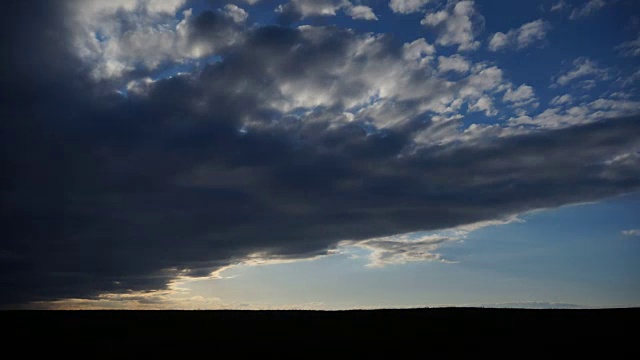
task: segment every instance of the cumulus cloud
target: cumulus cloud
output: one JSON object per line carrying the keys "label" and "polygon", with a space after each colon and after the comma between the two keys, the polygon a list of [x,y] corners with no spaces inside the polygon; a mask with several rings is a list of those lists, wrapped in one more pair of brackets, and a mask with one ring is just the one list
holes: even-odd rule
{"label": "cumulus cloud", "polygon": [[[633,155],[640,145],[637,103],[628,99],[598,99],[577,108],[544,110],[536,121],[563,126],[538,126],[534,131],[510,129],[511,124],[462,126],[473,110],[493,115],[497,98],[522,99],[527,91],[513,85],[497,65],[470,62],[469,72],[441,73],[432,58],[436,53],[425,40],[400,45],[387,36],[330,27],[306,26],[295,28],[268,26],[243,27],[220,10],[187,13],[173,24],[162,14],[187,10],[162,4],[128,3],[93,25],[76,21],[77,8],[64,9],[55,2],[38,2],[38,6],[16,1],[4,26],[16,30],[1,34],[11,70],[1,77],[2,87],[12,89],[0,106],[5,119],[0,125],[0,137],[5,153],[0,158],[2,195],[5,224],[0,241],[0,304],[61,299],[111,299],[115,296],[171,290],[176,280],[212,276],[235,264],[291,261],[333,254],[343,241],[372,249],[374,264],[440,259],[435,247],[454,236],[397,238],[401,234],[456,228],[501,219],[530,210],[592,200],[640,190],[639,160]],[[164,30],[176,33],[181,22],[185,29],[184,54],[212,54],[221,59],[171,77],[150,78],[147,66],[132,66],[158,51],[160,59],[177,55],[144,45]],[[131,46],[125,55],[104,50],[109,58],[136,69],[119,75],[130,85],[127,97],[118,93],[119,84],[96,80],[94,72],[105,64],[102,46],[94,54],[71,40],[86,39],[86,29],[95,26],[105,28],[117,46]],[[128,44],[125,18],[140,19],[156,18],[131,30],[142,38],[135,46]]]}
{"label": "cumulus cloud", "polygon": [[426,56],[434,55],[436,51],[434,46],[428,43],[424,38],[420,38],[410,43],[403,44],[403,54],[405,59],[410,60],[418,60],[422,59]]}
{"label": "cumulus cloud", "polygon": [[530,86],[524,84],[515,89],[508,89],[505,93],[503,97],[503,101],[508,102],[514,104],[514,106],[519,107],[532,103],[536,100],[534,89]]}
{"label": "cumulus cloud", "polygon": [[435,28],[438,34],[436,43],[443,46],[458,46],[458,51],[465,51],[477,49],[480,45],[480,41],[475,41],[475,37],[477,32],[484,27],[484,19],[480,13],[475,10],[475,5],[474,1],[462,1],[458,2],[450,2],[445,9],[434,13],[428,13],[420,23],[425,26]]}
{"label": "cumulus cloud", "polygon": [[156,70],[165,64],[197,60],[216,53],[240,40],[239,28],[229,23],[245,21],[246,13],[236,5],[228,5],[216,12],[210,11],[193,17],[190,8],[182,12],[182,20],[177,20],[176,15],[185,3],[184,0],[161,1],[157,0],[120,0],[111,2],[99,1],[75,1],[67,2],[69,9],[69,22],[73,31],[72,40],[77,54],[85,61],[93,65],[92,76],[97,80],[126,77],[127,73]]}
{"label": "cumulus cloud", "polygon": [[640,229],[631,229],[629,230],[623,230],[622,233],[623,235],[628,236],[640,236]]}
{"label": "cumulus cloud", "polygon": [[533,44],[541,42],[546,36],[551,27],[549,23],[541,19],[539,19],[534,21],[527,23],[516,29],[512,29],[506,33],[496,32],[491,38],[488,46],[490,51],[498,51],[498,50],[511,47],[511,48],[520,49],[530,46]]}
{"label": "cumulus cloud", "polygon": [[[573,67],[568,71],[555,76],[553,79],[555,86],[564,86],[572,82],[577,79],[589,76],[599,80],[606,80],[609,76],[609,72],[607,69],[600,67],[598,63],[590,59],[583,57],[573,60]],[[586,79],[590,81],[594,79]]]}
{"label": "cumulus cloud", "polygon": [[438,70],[441,72],[446,72],[451,71],[461,73],[465,73],[469,71],[471,66],[469,62],[463,57],[456,54],[448,57],[442,56],[438,56]]}
{"label": "cumulus cloud", "polygon": [[602,8],[607,5],[607,2],[603,0],[589,0],[581,6],[574,8],[569,17],[572,20],[574,20],[590,16],[597,12]]}
{"label": "cumulus cloud", "polygon": [[378,20],[378,18],[370,7],[362,5],[358,5],[356,6],[352,6],[347,8],[346,13],[350,16],[355,20]]}
{"label": "cumulus cloud", "polygon": [[245,21],[248,17],[248,15],[244,9],[232,4],[229,4],[225,5],[222,11],[225,15],[231,18],[237,23],[241,23]]}
{"label": "cumulus cloud", "polygon": [[390,0],[389,5],[390,8],[394,13],[407,14],[423,11],[424,7],[432,0]]}
{"label": "cumulus cloud", "polygon": [[351,3],[347,0],[289,0],[289,2],[278,6],[275,11],[279,14],[281,22],[294,22],[312,16],[336,16],[338,11],[342,9],[351,7]]}

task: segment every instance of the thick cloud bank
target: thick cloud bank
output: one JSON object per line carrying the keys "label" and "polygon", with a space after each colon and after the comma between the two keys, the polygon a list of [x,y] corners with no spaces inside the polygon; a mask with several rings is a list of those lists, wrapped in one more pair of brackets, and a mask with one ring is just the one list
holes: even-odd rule
{"label": "thick cloud bank", "polygon": [[[181,17],[184,32],[171,32],[165,40],[187,55],[180,57],[166,48],[117,39],[109,50],[79,51],[78,24],[68,21],[68,7],[49,2],[15,1],[2,22],[2,48],[11,50],[2,65],[1,178],[3,231],[0,242],[0,302],[8,304],[139,290],[162,290],[176,276],[202,276],[257,254],[265,258],[294,259],[326,254],[342,241],[364,241],[361,246],[382,249],[377,266],[394,257],[410,259],[438,246],[439,238],[408,244],[410,252],[400,249],[405,242],[370,240],[414,231],[440,229],[502,218],[529,210],[591,200],[636,191],[640,188],[640,116],[608,117],[606,112],[566,127],[475,125],[462,129],[463,109],[492,112],[491,104],[524,92],[504,78],[500,69],[481,63],[452,68],[455,81],[437,70],[433,47],[424,41],[401,45],[388,36],[358,33],[332,27],[248,27],[238,18],[218,9]],[[168,64],[184,64],[213,55],[216,59],[184,73],[162,78],[151,76]],[[130,11],[154,17],[182,8],[151,10],[149,4]],[[117,72],[108,72],[110,60],[122,65]],[[125,18],[133,13],[120,9],[116,15]]]}

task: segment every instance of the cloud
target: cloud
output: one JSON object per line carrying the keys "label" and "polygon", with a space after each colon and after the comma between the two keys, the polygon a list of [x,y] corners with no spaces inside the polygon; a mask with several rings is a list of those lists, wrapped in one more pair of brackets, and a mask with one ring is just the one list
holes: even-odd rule
{"label": "cloud", "polygon": [[628,230],[623,230],[622,233],[625,236],[640,236],[640,229],[632,229]]}
{"label": "cloud", "polygon": [[422,11],[427,3],[428,4],[432,0],[390,0],[389,5],[390,9],[395,13],[408,14]]}
{"label": "cloud", "polygon": [[499,32],[494,34],[491,38],[488,46],[489,50],[494,51],[510,47],[517,49],[521,49],[541,41],[545,38],[551,27],[549,23],[541,19],[539,19],[522,25],[520,28],[508,30],[507,34]]}
{"label": "cloud", "polygon": [[554,97],[551,101],[550,104],[553,105],[559,105],[568,104],[572,102],[573,102],[573,97],[569,94],[565,94],[563,95]]}
{"label": "cloud", "polygon": [[241,8],[235,5],[231,4],[228,4],[224,6],[223,11],[224,14],[230,17],[237,23],[241,23],[245,21],[248,17],[248,14]]}
{"label": "cloud", "polygon": [[458,51],[467,51],[477,49],[480,45],[479,41],[475,41],[475,36],[478,31],[484,27],[484,18],[475,10],[474,1],[461,1],[459,2],[450,2],[445,9],[434,13],[428,13],[421,22],[422,25],[435,28],[438,34],[436,43],[443,46],[451,46],[458,45]]}
{"label": "cloud", "polygon": [[587,76],[591,76],[598,80],[605,80],[609,78],[608,70],[599,66],[595,61],[581,56],[573,61],[573,67],[565,73],[559,74],[552,79],[555,86],[564,86],[577,79],[586,77]]}
{"label": "cloud", "polygon": [[590,123],[603,119],[609,119],[639,114],[640,101],[599,98],[590,102],[581,103],[575,106],[562,108],[556,107],[549,108],[534,117],[525,116],[521,116],[517,118],[511,118],[508,122],[512,125],[532,125],[541,127],[556,128],[566,127]]}
{"label": "cloud", "polygon": [[[511,129],[509,124],[462,126],[471,118],[467,109],[494,113],[493,103],[514,87],[497,65],[470,63],[469,73],[442,74],[433,68],[433,53],[426,41],[399,45],[388,36],[329,27],[241,26],[217,9],[179,18],[186,28],[184,50],[187,54],[202,45],[220,59],[168,77],[152,77],[148,67],[131,65],[151,54],[179,63],[183,56],[137,43],[132,47],[123,39],[131,35],[119,27],[127,17],[147,19],[148,14],[125,7],[94,25],[114,24],[111,41],[119,47],[130,46],[127,52],[111,58],[136,69],[97,81],[94,72],[105,65],[102,49],[91,57],[73,40],[86,38],[86,24],[77,27],[76,8],[66,9],[55,2],[33,3],[14,2],[4,25],[15,31],[1,33],[9,69],[0,79],[3,88],[12,89],[0,106],[5,118],[0,125],[0,138],[4,150],[0,159],[4,225],[0,243],[0,304],[14,304],[61,299],[101,300],[129,294],[169,291],[177,280],[208,277],[236,264],[307,259],[333,254],[344,240],[379,251],[378,262],[401,262],[436,257],[436,238],[422,238],[416,243],[393,236],[421,231],[434,231],[499,220],[529,210],[594,200],[640,190],[637,157],[630,156],[640,147],[638,107],[634,100],[602,99],[585,104],[587,112],[548,110],[543,119],[563,123],[571,115],[572,126]],[[160,29],[170,22],[158,11],[156,19],[133,29]],[[141,40],[153,40],[157,34],[140,32]],[[121,85],[133,84],[124,97]],[[165,27],[178,34],[178,24]]]}
{"label": "cloud", "polygon": [[177,12],[186,2],[182,0],[163,1],[151,0],[121,0],[112,2],[96,1],[76,1],[68,2],[69,11],[68,20],[73,31],[71,39],[76,52],[83,61],[92,64],[92,77],[97,80],[102,80],[122,78],[133,72],[158,70],[166,64],[181,63],[199,60],[220,51],[224,48],[240,41],[240,27],[237,23],[246,19],[246,12],[234,5],[228,5],[217,11],[209,11],[193,17],[191,9],[182,11],[183,20],[177,20]]}
{"label": "cloud", "polygon": [[524,84],[515,89],[508,89],[505,93],[503,97],[503,101],[513,103],[514,106],[519,107],[532,103],[536,100],[534,89],[530,86]]}
{"label": "cloud", "polygon": [[313,16],[336,16],[337,12],[338,11],[344,8],[351,8],[351,3],[347,0],[290,0],[286,4],[280,5],[275,10],[279,15],[280,21],[285,23],[298,21],[305,18]]}
{"label": "cloud", "polygon": [[492,98],[486,95],[482,95],[475,103],[469,105],[469,112],[484,112],[486,116],[494,116],[498,113],[494,106]]}
{"label": "cloud", "polygon": [[372,239],[356,243],[355,246],[371,251],[369,256],[370,262],[368,266],[373,267],[381,267],[394,264],[402,264],[412,262],[430,260],[436,260],[446,262],[439,254],[434,253],[441,244],[452,239],[436,235],[416,237],[411,235],[402,235],[390,237]]}
{"label": "cloud", "polygon": [[541,301],[526,301],[522,302],[510,302],[506,303],[486,304],[481,305],[482,307],[495,308],[505,308],[528,309],[578,309],[585,308],[585,306],[576,304]]}
{"label": "cloud", "polygon": [[586,2],[581,6],[574,8],[569,17],[569,19],[574,20],[590,16],[597,12],[602,8],[607,5],[607,2],[603,0],[590,0]]}
{"label": "cloud", "polygon": [[631,40],[623,43],[615,47],[616,51],[617,49],[621,55],[628,57],[633,57],[640,56],[640,36],[634,40]]}
{"label": "cloud", "polygon": [[434,55],[436,51],[434,46],[426,42],[425,38],[421,38],[409,43],[403,44],[403,55],[406,60],[420,60],[427,56]]}
{"label": "cloud", "polygon": [[451,71],[461,73],[465,73],[469,71],[471,66],[469,62],[463,57],[456,54],[448,57],[440,56],[438,58],[438,71],[442,72],[446,72]]}
{"label": "cloud", "polygon": [[570,7],[564,0],[561,0],[557,3],[552,5],[550,9],[551,12],[562,11]]}
{"label": "cloud", "polygon": [[361,5],[357,5],[359,6],[354,6],[347,8],[346,13],[350,16],[355,20],[378,20],[378,18],[370,7]]}

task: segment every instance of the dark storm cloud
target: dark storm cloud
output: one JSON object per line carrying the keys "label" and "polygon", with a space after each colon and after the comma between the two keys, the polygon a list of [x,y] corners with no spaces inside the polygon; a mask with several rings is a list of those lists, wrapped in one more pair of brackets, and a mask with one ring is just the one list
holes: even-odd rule
{"label": "dark storm cloud", "polygon": [[[178,275],[201,276],[258,252],[285,258],[303,258],[328,253],[340,240],[360,240],[420,230],[438,229],[496,218],[531,209],[598,199],[640,189],[637,161],[612,161],[615,155],[635,152],[640,146],[640,117],[615,119],[565,129],[444,145],[415,145],[411,134],[434,125],[429,122],[410,122],[402,126],[369,133],[363,120],[335,122],[343,114],[338,99],[332,107],[318,109],[302,120],[273,106],[284,98],[278,83],[306,79],[321,81],[329,64],[342,64],[356,35],[348,31],[327,27],[309,38],[299,30],[276,27],[257,28],[244,33],[244,40],[224,51],[224,62],[211,65],[198,74],[156,81],[142,94],[124,98],[109,88],[109,83],[92,81],[87,64],[78,61],[69,48],[66,29],[59,20],[64,16],[48,2],[33,4],[15,1],[3,20],[2,43],[9,55],[3,58],[2,74],[1,177],[3,233],[0,242],[0,302],[7,304],[72,297],[90,297],[106,292],[162,289]],[[214,12],[197,17],[197,39],[202,42],[220,23]],[[361,82],[345,80],[344,96],[365,91]],[[384,42],[382,52],[391,57],[402,56],[394,42]],[[397,105],[411,107],[410,100]]]}

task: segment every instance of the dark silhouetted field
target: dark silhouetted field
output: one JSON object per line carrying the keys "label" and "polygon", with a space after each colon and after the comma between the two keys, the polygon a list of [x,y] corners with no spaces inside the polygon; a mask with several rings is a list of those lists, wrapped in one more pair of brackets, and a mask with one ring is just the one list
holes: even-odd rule
{"label": "dark silhouetted field", "polygon": [[525,352],[530,350],[543,351],[551,345],[588,353],[593,349],[619,351],[630,351],[629,356],[639,351],[635,345],[640,317],[640,309],[566,310],[541,310],[462,308],[434,308],[429,309],[340,311],[67,311],[0,311],[0,319],[3,329],[10,330],[4,344],[19,340],[54,340],[58,344],[71,344],[78,345],[89,342],[102,346],[134,343],[138,345],[171,346],[188,343],[210,346],[212,353],[223,348],[240,352],[267,348],[288,351],[300,346],[310,349],[320,349],[365,346],[366,350],[404,348],[411,351],[476,350],[503,350],[511,346]]}

